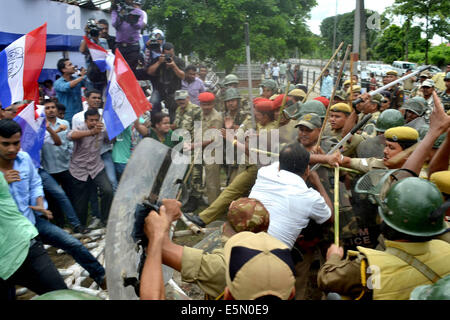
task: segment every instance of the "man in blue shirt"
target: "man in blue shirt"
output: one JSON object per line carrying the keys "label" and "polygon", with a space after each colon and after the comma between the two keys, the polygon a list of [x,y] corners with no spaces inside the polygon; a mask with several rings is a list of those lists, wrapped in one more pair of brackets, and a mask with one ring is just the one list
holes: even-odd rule
{"label": "man in blue shirt", "polygon": [[20,212],[34,224],[38,231],[42,242],[64,250],[72,256],[75,260],[78,263],[89,272],[90,275],[100,286],[105,287],[105,271],[102,266],[83,245],[80,241],[49,221],[53,217],[51,211],[47,210],[44,201],[44,194],[41,179],[30,157],[26,152],[20,151],[21,127],[14,120],[4,119],[0,121],[0,169],[9,185],[9,190],[15,201]]}
{"label": "man in blue shirt", "polygon": [[86,85],[86,71],[83,67],[80,71],[80,75],[77,79],[73,76],[76,72],[76,68],[69,59],[60,59],[57,64],[58,70],[62,73],[62,77],[55,81],[54,86],[58,100],[62,104],[66,107],[65,118],[69,123],[71,123],[73,115],[81,111],[82,111],[81,88]]}
{"label": "man in blue shirt", "polygon": [[323,76],[321,88],[320,92],[320,96],[327,97],[325,98],[330,99],[333,87],[333,80],[331,76],[329,74],[329,69],[326,69]]}
{"label": "man in blue shirt", "polygon": [[[67,138],[67,134],[69,130],[69,123],[57,117],[57,108],[55,102],[51,100],[45,100],[44,103],[47,125],[47,130],[41,153],[41,160],[42,168],[39,168],[39,172],[49,205],[54,213],[55,220],[60,220],[60,223],[56,222],[57,225],[64,226],[64,215],[66,216],[75,233],[85,233],[90,230],[82,226],[69,198],[72,185],[70,174],[68,170],[72,151],[72,144]],[[57,204],[52,206],[53,202],[57,202]]]}

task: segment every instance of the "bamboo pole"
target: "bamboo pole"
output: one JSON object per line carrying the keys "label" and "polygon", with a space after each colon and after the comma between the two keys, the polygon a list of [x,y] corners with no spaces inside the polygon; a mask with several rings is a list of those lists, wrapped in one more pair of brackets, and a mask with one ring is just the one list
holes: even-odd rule
{"label": "bamboo pole", "polygon": [[323,132],[326,126],[328,120],[330,109],[332,105],[336,91],[341,79],[344,67],[350,53],[351,47],[351,45],[348,45],[343,59],[340,68],[337,79],[331,95],[330,100],[328,107],[326,111],[325,119],[323,121],[322,126],[316,145],[316,147],[318,147],[322,138]]}
{"label": "bamboo pole", "polygon": [[[193,230],[189,229],[185,230],[174,231],[173,237],[179,237],[192,235],[194,233]],[[202,233],[207,234],[211,233],[217,230],[219,230],[219,227],[214,227],[216,228],[202,228],[200,229]]]}
{"label": "bamboo pole", "polygon": [[325,71],[329,66],[343,46],[345,42],[341,42],[341,43],[327,63],[322,70],[319,76],[314,82],[312,86],[308,91],[305,96],[302,102],[304,103],[307,99],[309,95],[314,89],[318,81],[322,78],[323,74]]}
{"label": "bamboo pole", "polygon": [[339,246],[339,166],[336,166],[334,172],[334,234],[335,236],[334,241],[335,245]]}

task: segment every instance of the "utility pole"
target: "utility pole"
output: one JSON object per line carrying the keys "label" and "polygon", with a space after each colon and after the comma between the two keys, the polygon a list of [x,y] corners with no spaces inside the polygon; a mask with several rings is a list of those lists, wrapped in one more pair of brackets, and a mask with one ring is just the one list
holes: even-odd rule
{"label": "utility pole", "polygon": [[366,26],[366,22],[365,7],[364,0],[359,0],[360,2],[360,48],[361,52],[360,56],[360,60],[365,61],[367,61],[367,43]]}
{"label": "utility pole", "polygon": [[[359,58],[360,48],[360,41],[361,25],[361,21],[360,0],[356,0],[356,5],[354,17],[354,28],[352,53],[351,56],[353,60],[353,62],[357,62]],[[357,64],[358,63],[352,63],[350,64],[351,68],[351,75],[355,75],[358,73]]]}
{"label": "utility pole", "polygon": [[360,0],[356,0],[356,5],[354,17],[354,29],[353,40],[353,44],[352,48],[354,53],[359,53],[360,51],[360,34],[361,28],[360,9]]}

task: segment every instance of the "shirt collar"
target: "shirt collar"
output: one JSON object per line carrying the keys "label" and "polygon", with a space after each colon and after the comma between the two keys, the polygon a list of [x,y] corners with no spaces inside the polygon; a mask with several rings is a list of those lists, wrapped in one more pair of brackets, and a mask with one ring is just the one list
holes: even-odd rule
{"label": "shirt collar", "polygon": [[276,170],[275,175],[278,181],[279,182],[286,185],[290,185],[297,186],[302,188],[306,188],[307,187],[305,182],[302,177],[298,175],[288,171],[284,170],[279,170],[279,162],[275,162],[270,166],[273,166],[274,170]]}
{"label": "shirt collar", "polygon": [[17,156],[14,161],[15,163],[17,160],[18,164],[22,163],[22,161],[23,161],[25,157],[23,153],[25,152],[21,149],[18,153]]}

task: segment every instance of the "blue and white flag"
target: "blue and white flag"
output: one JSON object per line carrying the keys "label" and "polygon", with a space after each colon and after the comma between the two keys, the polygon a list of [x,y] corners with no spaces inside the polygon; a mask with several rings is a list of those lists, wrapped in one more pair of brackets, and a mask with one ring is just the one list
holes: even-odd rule
{"label": "blue and white flag", "polygon": [[152,109],[152,105],[147,99],[134,74],[117,48],[115,54],[114,67],[109,77],[109,82],[106,91],[106,100],[104,108],[103,117],[108,135],[109,139],[111,140],[123,131],[145,112]]}
{"label": "blue and white flag", "polygon": [[107,70],[112,70],[113,68],[114,60],[114,56],[115,55],[110,52],[109,52],[99,45],[95,44],[94,42],[90,41],[88,37],[84,36],[84,40],[89,50],[89,52],[93,61],[97,66],[101,72],[105,72]]}
{"label": "blue and white flag", "polygon": [[34,165],[38,168],[40,167],[40,152],[42,148],[44,141],[46,129],[46,121],[45,114],[42,109],[36,112],[35,109],[34,102],[31,102],[28,106],[21,111],[13,120],[17,122],[21,127],[22,131],[21,140],[21,149],[29,154],[33,161]]}
{"label": "blue and white flag", "polygon": [[0,53],[0,100],[3,109],[16,102],[24,100],[30,100],[39,101],[38,79],[44,64],[46,53],[46,35],[47,23],[38,28],[21,37],[12,43],[2,51]]}

